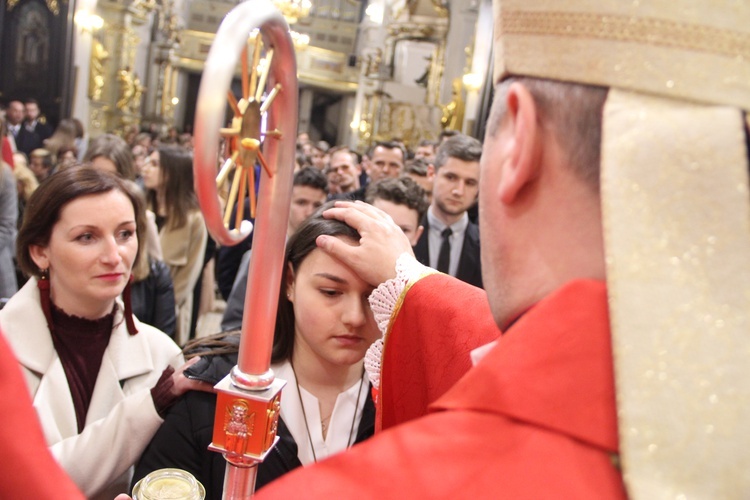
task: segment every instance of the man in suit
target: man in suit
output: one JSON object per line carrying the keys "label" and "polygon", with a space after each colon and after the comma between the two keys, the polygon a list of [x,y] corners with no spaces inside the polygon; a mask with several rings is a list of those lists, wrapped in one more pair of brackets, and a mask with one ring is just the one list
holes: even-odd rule
{"label": "man in suit", "polygon": [[[40,122],[40,110],[37,101],[33,99],[27,99],[23,105],[20,101],[12,101],[9,106],[16,110],[20,111],[23,118],[23,122],[15,125],[9,129],[14,138],[17,150],[24,153],[29,157],[34,150],[43,148],[44,140],[48,138],[52,135],[52,131],[48,124]],[[14,112],[14,116],[19,113]]]}
{"label": "man in suit", "polygon": [[479,233],[478,226],[469,221],[467,210],[476,202],[479,184],[479,162],[483,145],[477,140],[462,133],[446,140],[439,148],[433,165],[434,175],[432,202],[422,223],[425,229],[421,237],[414,248],[415,256],[422,263],[478,287],[482,287]]}
{"label": "man in suit", "polygon": [[376,142],[370,149],[367,154],[368,160],[364,166],[369,178],[369,182],[375,182],[388,177],[395,178],[399,177],[402,173],[406,156],[406,152],[400,143],[393,141],[387,142]]}
{"label": "man in suit", "polygon": [[25,100],[24,104],[25,114],[25,120],[24,124],[26,129],[35,135],[39,140],[41,144],[37,147],[42,147],[44,141],[52,135],[53,131],[51,127],[46,123],[45,119],[41,117],[41,111],[37,100],[31,98]]}
{"label": "man in suit", "polygon": [[24,113],[24,106],[22,102],[18,100],[13,100],[8,103],[8,106],[6,112],[6,118],[8,131],[7,132],[8,137],[12,139],[12,144],[14,152],[19,151],[17,144],[19,135],[23,127]]}
{"label": "man in suit", "polygon": [[338,186],[339,192],[331,196],[330,199],[364,200],[365,187],[360,185],[360,176],[362,172],[361,166],[355,153],[351,151],[345,146],[338,146],[329,150],[329,154],[330,160],[328,169],[333,173],[333,181]]}

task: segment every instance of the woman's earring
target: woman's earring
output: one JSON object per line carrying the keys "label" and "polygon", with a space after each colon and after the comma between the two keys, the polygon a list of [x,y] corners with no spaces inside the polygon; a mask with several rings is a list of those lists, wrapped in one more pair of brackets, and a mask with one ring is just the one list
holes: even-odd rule
{"label": "woman's earring", "polygon": [[131,273],[129,280],[124,289],[122,295],[124,306],[124,316],[127,328],[130,335],[134,335],[138,333],[138,331],[133,320],[134,316],[132,309],[131,293],[132,285],[134,281],[134,275]]}
{"label": "woman's earring", "polygon": [[53,328],[51,309],[50,284],[49,277],[49,268],[39,270],[40,274],[37,283],[40,295],[40,304],[48,324],[48,327],[52,333]]}

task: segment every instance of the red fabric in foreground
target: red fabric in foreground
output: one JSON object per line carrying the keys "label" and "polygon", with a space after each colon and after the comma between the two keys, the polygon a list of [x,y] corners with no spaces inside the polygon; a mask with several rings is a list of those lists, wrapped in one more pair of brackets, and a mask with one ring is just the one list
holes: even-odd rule
{"label": "red fabric in foreground", "polygon": [[16,359],[0,331],[0,393],[4,397],[3,409],[0,413],[0,448],[4,462],[0,468],[0,499],[85,499],[72,481],[62,470],[49,452],[25,382]]}
{"label": "red fabric in foreground", "polygon": [[[617,425],[605,284],[599,282],[581,281],[569,284],[535,306],[513,325],[491,352],[430,408],[432,413],[383,432],[347,452],[288,475],[262,489],[256,499],[305,497],[311,498],[483,498],[534,499],[545,498],[626,499],[620,471],[612,465],[612,456],[618,452]],[[408,295],[404,307],[421,306]],[[463,311],[467,318],[473,317],[472,311]]]}
{"label": "red fabric in foreground", "polygon": [[7,137],[2,137],[1,142],[2,160],[6,163],[13,169],[15,168],[14,158],[13,157],[13,150],[10,141]]}
{"label": "red fabric in foreground", "polygon": [[383,430],[426,414],[428,405],[435,401],[460,379],[471,367],[470,353],[473,349],[498,338],[500,332],[493,319],[485,291],[443,274],[434,274],[417,281],[408,292],[408,297],[393,323],[385,345],[381,371],[381,381],[377,404],[376,429]]}

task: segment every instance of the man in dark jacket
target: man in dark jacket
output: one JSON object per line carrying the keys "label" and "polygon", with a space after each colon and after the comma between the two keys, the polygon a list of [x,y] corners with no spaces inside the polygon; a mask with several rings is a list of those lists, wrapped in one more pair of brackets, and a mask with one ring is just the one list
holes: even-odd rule
{"label": "man in dark jacket", "polygon": [[432,202],[422,223],[425,230],[414,248],[415,255],[420,262],[475,286],[482,287],[479,235],[478,226],[469,220],[467,210],[476,202],[479,185],[479,162],[482,150],[480,141],[460,133],[448,139],[440,146],[433,166],[434,174]]}

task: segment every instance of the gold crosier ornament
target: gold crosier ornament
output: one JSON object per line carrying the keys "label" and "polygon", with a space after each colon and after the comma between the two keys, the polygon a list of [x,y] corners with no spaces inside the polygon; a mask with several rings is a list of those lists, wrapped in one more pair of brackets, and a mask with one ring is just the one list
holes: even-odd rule
{"label": "gold crosier ornament", "polygon": [[[245,238],[249,232],[241,230],[242,208],[246,196],[250,197],[253,213],[257,204],[253,253],[250,262],[238,362],[229,375],[216,385],[217,403],[211,450],[223,453],[227,463],[223,494],[224,499],[250,498],[254,490],[257,466],[275,444],[281,390],[286,383],[274,377],[270,361],[292,188],[298,108],[297,70],[293,44],[286,21],[269,0],[253,0],[237,5],[222,21],[209,53],[203,73],[196,110],[194,167],[196,191],[209,231],[221,245],[233,245]],[[234,171],[228,206],[223,216],[217,189],[229,178]],[[231,93],[229,85],[241,60],[242,95],[238,98]],[[254,167],[257,160],[262,166],[257,200],[254,199]],[[234,115],[229,127],[223,128],[227,98]],[[228,230],[229,215],[235,202],[237,206],[236,229]],[[220,162],[219,147],[221,136],[226,140],[226,160]]]}
{"label": "gold crosier ornament", "polygon": [[750,3],[702,0],[596,0],[495,0],[495,83],[509,76],[527,76],[610,87],[603,114],[601,157],[601,191],[622,469],[630,499],[750,499],[750,343],[750,203],[744,112],[750,109]]}

